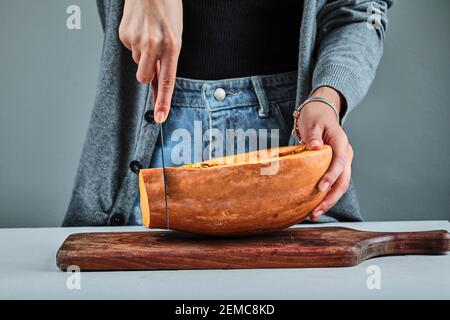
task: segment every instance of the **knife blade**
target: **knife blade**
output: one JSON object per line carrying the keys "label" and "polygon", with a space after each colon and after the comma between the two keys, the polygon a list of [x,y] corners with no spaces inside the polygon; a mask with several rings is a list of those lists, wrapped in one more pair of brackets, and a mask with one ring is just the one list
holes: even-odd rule
{"label": "knife blade", "polygon": [[[166,225],[166,229],[170,229],[169,219],[168,202],[167,184],[166,177],[165,163],[164,148],[164,138],[163,123],[160,123],[160,132],[161,154],[162,171],[163,179],[164,196],[165,204],[165,213]],[[158,62],[156,68],[156,70],[151,85],[149,82],[149,88],[148,97],[150,94],[150,88],[152,88],[151,92],[152,96],[153,106],[154,106],[157,98],[158,80],[159,71],[160,67]]]}
{"label": "knife blade", "polygon": [[166,227],[166,229],[170,229],[169,221],[168,202],[167,185],[165,167],[164,146],[164,140],[163,125],[164,124],[160,123],[160,132],[161,152],[162,167],[163,181],[164,187],[165,207]]}

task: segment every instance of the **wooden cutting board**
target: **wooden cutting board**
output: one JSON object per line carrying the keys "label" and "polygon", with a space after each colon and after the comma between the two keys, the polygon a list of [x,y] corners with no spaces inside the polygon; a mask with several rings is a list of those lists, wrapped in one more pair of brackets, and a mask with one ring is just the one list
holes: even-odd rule
{"label": "wooden cutting board", "polygon": [[121,232],[103,233],[79,233],[70,235],[64,242],[57,253],[57,266],[64,271],[71,265],[77,265],[82,270],[133,270],[200,269],[272,268],[343,267],[356,265],[369,258],[386,255],[421,254],[442,254],[450,250],[450,235],[447,231],[441,230],[418,232],[369,232],[340,227],[320,227],[316,228],[292,228],[266,235],[241,238],[213,238],[172,231]]}

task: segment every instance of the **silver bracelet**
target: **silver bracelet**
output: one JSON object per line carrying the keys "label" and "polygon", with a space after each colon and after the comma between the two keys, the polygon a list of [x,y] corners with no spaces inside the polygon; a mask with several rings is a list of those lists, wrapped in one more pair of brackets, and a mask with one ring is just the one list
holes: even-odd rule
{"label": "silver bracelet", "polygon": [[298,121],[300,114],[302,108],[307,104],[311,102],[321,102],[329,106],[334,112],[336,116],[338,123],[340,123],[340,116],[337,108],[334,102],[330,100],[323,97],[318,96],[314,96],[307,99],[298,107],[295,110],[293,115],[294,117],[294,125],[292,134],[297,137],[300,144],[304,143],[303,142],[301,138],[298,125]]}

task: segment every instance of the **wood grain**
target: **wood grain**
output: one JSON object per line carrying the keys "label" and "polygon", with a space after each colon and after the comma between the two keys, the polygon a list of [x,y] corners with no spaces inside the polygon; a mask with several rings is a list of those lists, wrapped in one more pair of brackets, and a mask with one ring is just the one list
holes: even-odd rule
{"label": "wood grain", "polygon": [[416,232],[368,232],[339,227],[321,227],[317,228],[292,228],[264,235],[241,238],[213,238],[172,231],[123,232],[101,233],[79,233],[70,235],[64,242],[57,253],[57,266],[64,271],[71,265],[78,265],[83,271],[94,270],[155,270],[178,269],[226,269],[249,268],[303,268],[326,267],[344,267],[356,265],[367,259],[378,256],[409,254],[442,254],[450,250],[450,234],[444,230]]}

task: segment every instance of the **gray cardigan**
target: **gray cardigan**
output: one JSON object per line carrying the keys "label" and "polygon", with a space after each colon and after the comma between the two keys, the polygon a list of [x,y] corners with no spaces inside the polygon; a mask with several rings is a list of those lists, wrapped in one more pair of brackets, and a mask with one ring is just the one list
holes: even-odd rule
{"label": "gray cardigan", "polygon": [[[153,108],[144,104],[148,87],[137,82],[135,75],[137,66],[133,61],[130,53],[121,43],[118,37],[118,28],[121,20],[123,2],[115,0],[97,0],[99,11],[104,32],[104,41],[97,92],[89,127],[76,176],[72,195],[63,226],[100,225],[117,225],[126,224],[134,202],[138,193],[138,177],[130,168],[130,164],[134,159],[145,165],[150,163],[153,150],[160,128],[155,124],[143,120],[145,112]],[[311,91],[320,86],[330,86],[341,92],[346,101],[346,111],[343,117],[343,123],[349,113],[361,100],[368,90],[383,52],[383,42],[387,25],[386,11],[392,4],[392,0],[304,0],[304,9],[300,32],[298,79],[296,103],[298,105],[307,98]],[[352,184],[347,192],[324,221],[361,220],[354,188]],[[374,29],[368,23],[373,13],[378,15],[380,23]],[[379,10],[367,10],[371,4]]]}

